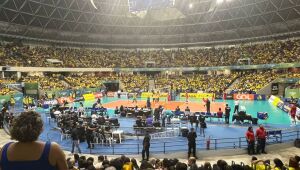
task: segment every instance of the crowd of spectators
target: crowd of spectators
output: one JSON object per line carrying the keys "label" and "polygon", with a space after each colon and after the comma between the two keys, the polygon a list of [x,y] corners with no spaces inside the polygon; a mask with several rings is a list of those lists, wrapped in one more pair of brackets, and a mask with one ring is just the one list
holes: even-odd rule
{"label": "crowd of spectators", "polygon": [[120,77],[120,79],[122,82],[124,86],[123,87],[124,90],[128,92],[137,91],[137,90],[144,91],[148,91],[149,84],[149,80],[147,76],[145,75],[130,75],[126,76],[127,75]]}
{"label": "crowd of spectators", "polygon": [[300,78],[300,74],[298,73],[292,73],[290,72],[286,73],[282,73],[268,70],[268,71],[251,72],[247,73],[241,73],[241,75],[240,75],[237,83],[233,84],[230,88],[233,92],[250,93],[255,93],[270,83],[278,78]]}
{"label": "crowd of spectators", "polygon": [[[245,93],[255,93],[277,78],[300,78],[300,74],[290,72],[284,73],[268,70],[269,71],[246,72],[233,72],[227,75],[226,74],[212,75],[198,73],[178,75],[157,75],[153,77],[142,74],[118,74],[112,73],[105,75],[94,75],[86,74],[88,75],[48,76],[35,76],[23,77],[22,81],[26,83],[39,83],[41,89],[46,90],[54,89],[58,90],[62,90],[70,88],[74,89],[87,88],[101,88],[103,84],[102,83],[106,81],[117,80],[121,83],[121,90],[128,92],[142,92],[149,91],[149,80],[154,78],[155,89],[170,89],[171,87],[179,92],[201,92],[224,93],[228,88],[231,92],[238,93],[236,92]],[[13,90],[4,85],[16,82],[14,79],[0,79],[1,89],[0,94],[3,95],[13,92]]]}
{"label": "crowd of spectators", "polygon": [[192,92],[202,91],[205,92],[222,92],[238,77],[238,73],[233,73],[229,75],[219,74],[221,75],[216,75],[200,74],[196,73],[194,74],[186,74],[179,76],[160,76],[156,78],[156,88],[161,88],[173,86],[174,89],[178,89],[178,91],[183,92],[187,91]]}
{"label": "crowd of spectators", "polygon": [[[193,67],[220,66],[235,65],[239,64],[239,59],[250,59],[250,64],[288,63],[296,62],[300,62],[300,39],[295,40],[277,41],[253,44],[239,45],[228,47],[218,47],[194,49],[160,50],[153,51],[149,50],[144,51],[140,50],[117,50],[95,49],[71,48],[43,47],[33,47],[18,45],[8,44],[0,46],[0,65],[45,67],[55,66],[59,67],[96,68],[102,67],[109,68],[122,67],[133,68],[142,68],[146,66],[147,62],[155,62],[154,67]],[[61,61],[55,64],[46,60],[49,59],[55,59]]]}
{"label": "crowd of spectators", "polygon": [[13,79],[0,79],[0,95],[7,95],[11,94],[15,92],[16,91],[12,89],[7,86],[9,84],[11,84],[15,82]]}
{"label": "crowd of spectators", "polygon": [[262,72],[255,73],[257,72],[249,73],[247,73],[240,76],[239,81],[239,82],[233,85],[232,89],[236,92],[245,92],[254,93],[261,89],[262,88],[275,79],[280,75],[271,71],[264,71]]}
{"label": "crowd of spectators", "polygon": [[92,76],[88,76],[84,75],[85,76],[66,76],[65,79],[68,84],[69,82],[70,87],[77,89],[82,88],[96,88],[100,86],[101,82],[102,81],[104,80],[103,77]]}
{"label": "crowd of spectators", "polygon": [[260,160],[253,156],[249,163],[236,163],[233,161],[229,163],[224,160],[217,160],[215,164],[208,162],[204,162],[203,164],[199,164],[194,157],[190,157],[187,162],[185,160],[171,159],[166,158],[160,159],[153,158],[148,161],[143,159],[140,163],[134,158],[130,158],[124,155],[110,160],[105,156],[99,155],[95,161],[94,157],[79,156],[78,154],[74,154],[74,157],[67,158],[67,162],[69,169],[76,170],[80,169],[89,170],[105,170],[103,169],[112,170],[149,170],[153,169],[172,170],[213,170],[211,169],[220,170],[263,170],[267,169],[284,170],[290,169],[291,170],[299,170],[299,164],[300,158],[299,156],[291,157],[288,162],[284,163],[281,159],[276,158],[272,161],[268,160]]}
{"label": "crowd of spectators", "polygon": [[51,90],[55,89],[58,90],[62,90],[66,88],[66,87],[60,79],[59,77],[53,76],[43,76],[45,77],[37,76],[32,76],[28,77],[23,77],[22,80],[23,82],[28,83],[39,83],[39,87],[44,90]]}

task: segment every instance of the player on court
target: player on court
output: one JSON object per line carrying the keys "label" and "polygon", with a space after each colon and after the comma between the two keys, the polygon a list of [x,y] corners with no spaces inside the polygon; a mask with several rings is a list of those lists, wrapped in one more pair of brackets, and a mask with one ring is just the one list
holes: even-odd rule
{"label": "player on court", "polygon": [[137,94],[135,93],[133,93],[133,99],[132,103],[137,103]]}
{"label": "player on court", "polygon": [[186,103],[188,103],[189,97],[189,95],[187,91],[186,90],[185,97],[186,99]]}

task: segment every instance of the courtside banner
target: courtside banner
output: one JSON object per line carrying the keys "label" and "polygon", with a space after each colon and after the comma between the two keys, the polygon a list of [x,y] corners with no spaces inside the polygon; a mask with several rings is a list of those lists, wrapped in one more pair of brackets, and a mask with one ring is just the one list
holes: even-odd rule
{"label": "courtside banner", "polygon": [[233,94],[226,94],[226,99],[230,99],[229,100],[233,99]]}
{"label": "courtside banner", "polygon": [[63,104],[65,100],[66,101],[69,103],[75,102],[73,101],[75,100],[71,97],[62,97],[57,99],[58,103]]}
{"label": "courtside banner", "polygon": [[96,97],[95,98],[96,94],[95,95],[91,93],[89,94],[84,94],[83,97],[85,101],[87,101],[94,100]]}
{"label": "courtside banner", "polygon": [[99,98],[103,97],[102,93],[100,92],[96,92],[92,95],[94,95],[94,98]]}
{"label": "courtside banner", "polygon": [[115,95],[115,93],[113,92],[107,92],[107,97],[114,97]]}
{"label": "courtside banner", "polygon": [[266,100],[266,95],[263,95],[255,94],[254,97],[255,100]]}
{"label": "courtside banner", "polygon": [[141,95],[142,98],[146,98],[154,96],[153,95],[153,93],[145,92],[144,91]]}
{"label": "courtside banner", "polygon": [[158,96],[163,97],[168,97],[168,93],[160,93],[160,95]]}
{"label": "courtside banner", "polygon": [[234,100],[254,100],[254,94],[234,94],[233,98],[234,96]]}
{"label": "courtside banner", "polygon": [[269,99],[269,101],[273,106],[277,106],[278,104],[281,100],[280,98],[272,95]]}
{"label": "courtside banner", "polygon": [[[212,93],[188,93],[188,97],[191,98],[196,98],[200,99],[207,98],[213,98],[214,94]],[[186,93],[180,93],[180,97],[183,98],[187,97],[186,96]]]}

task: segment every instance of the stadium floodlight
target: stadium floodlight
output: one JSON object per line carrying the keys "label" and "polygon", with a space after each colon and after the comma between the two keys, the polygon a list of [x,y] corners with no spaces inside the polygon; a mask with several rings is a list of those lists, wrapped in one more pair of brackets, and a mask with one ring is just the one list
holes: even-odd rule
{"label": "stadium floodlight", "polygon": [[191,2],[189,5],[189,9],[192,9],[193,8],[193,4]]}
{"label": "stadium floodlight", "polygon": [[217,0],[216,2],[217,4],[221,4],[225,1],[223,0]]}
{"label": "stadium floodlight", "polygon": [[90,0],[91,3],[95,9],[98,9],[94,2],[94,0]]}

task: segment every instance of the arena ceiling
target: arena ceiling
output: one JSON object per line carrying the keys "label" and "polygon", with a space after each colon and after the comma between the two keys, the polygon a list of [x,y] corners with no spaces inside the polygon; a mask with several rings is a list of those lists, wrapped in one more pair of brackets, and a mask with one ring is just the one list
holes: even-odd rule
{"label": "arena ceiling", "polygon": [[149,10],[147,14],[142,17],[129,12],[128,0],[94,0],[95,4],[98,9],[95,9],[90,0],[1,0],[0,9],[0,35],[5,36],[16,37],[26,39],[61,42],[68,42],[84,44],[110,46],[170,46],[212,44],[269,37],[276,36],[299,35],[300,27],[300,0],[223,0],[223,3],[218,4],[219,0],[176,0],[174,8],[167,8],[163,10]]}

